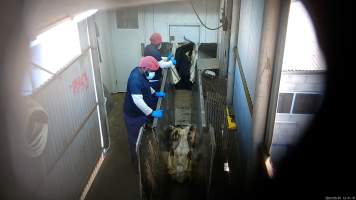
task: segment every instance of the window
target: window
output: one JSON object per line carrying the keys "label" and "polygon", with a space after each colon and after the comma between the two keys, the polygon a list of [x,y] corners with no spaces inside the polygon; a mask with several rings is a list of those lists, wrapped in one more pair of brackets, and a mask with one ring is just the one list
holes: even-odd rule
{"label": "window", "polygon": [[77,24],[69,20],[62,23],[37,36],[36,40],[31,43],[32,63],[37,66],[40,66],[50,72],[55,73],[63,67],[70,62],[70,60],[77,56],[81,54],[79,35],[78,28]]}
{"label": "window", "polygon": [[316,113],[318,109],[319,109],[322,101],[322,95],[320,94],[305,94],[300,93],[296,94],[293,110],[293,113],[298,114],[312,114]]}
{"label": "window", "polygon": [[280,113],[290,113],[291,109],[292,102],[293,98],[293,93],[280,93],[279,96],[278,101],[278,105],[277,112]]}
{"label": "window", "polygon": [[120,9],[116,10],[116,18],[117,28],[120,29],[138,29],[138,8],[123,8],[125,9]]}
{"label": "window", "polygon": [[73,18],[64,20],[38,35],[36,37],[29,45],[31,55],[31,59],[28,65],[23,78],[21,93],[26,96],[32,94],[34,89],[41,87],[43,85],[61,70],[68,65],[82,53],[82,49],[85,45],[89,45],[86,37],[80,36],[80,33],[83,34],[83,27],[86,32],[86,22],[84,20],[97,12],[97,9],[92,9],[73,16]]}
{"label": "window", "polygon": [[22,93],[25,95],[30,95],[34,89],[38,88],[43,85],[49,80],[57,73],[74,59],[81,54],[80,40],[79,35],[79,31],[77,21],[73,20],[66,20],[59,24],[38,35],[35,40],[30,42],[31,61],[29,64],[28,70],[25,75],[22,88]]}

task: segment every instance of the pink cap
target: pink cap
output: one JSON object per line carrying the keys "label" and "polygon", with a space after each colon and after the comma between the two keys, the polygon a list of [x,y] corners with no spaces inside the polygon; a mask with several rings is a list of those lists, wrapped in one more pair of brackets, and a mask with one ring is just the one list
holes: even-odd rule
{"label": "pink cap", "polygon": [[154,57],[151,56],[141,57],[139,64],[139,67],[149,69],[151,71],[155,71],[159,69],[159,65],[157,61]]}
{"label": "pink cap", "polygon": [[162,43],[162,36],[158,33],[153,33],[150,38],[151,43],[155,45],[158,45]]}

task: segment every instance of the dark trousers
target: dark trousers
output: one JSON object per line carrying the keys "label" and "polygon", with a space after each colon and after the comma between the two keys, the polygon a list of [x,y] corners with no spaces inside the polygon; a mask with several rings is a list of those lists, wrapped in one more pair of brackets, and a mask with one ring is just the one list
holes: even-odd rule
{"label": "dark trousers", "polygon": [[132,165],[135,173],[138,174],[138,162],[136,149],[136,145],[134,142],[134,144],[129,142],[129,148],[131,160]]}
{"label": "dark trousers", "polygon": [[138,173],[138,164],[136,148],[136,144],[140,129],[148,120],[148,117],[142,115],[134,117],[130,116],[125,113],[124,116],[125,124],[127,129],[128,135],[128,139],[129,147],[131,158],[132,164],[135,172]]}

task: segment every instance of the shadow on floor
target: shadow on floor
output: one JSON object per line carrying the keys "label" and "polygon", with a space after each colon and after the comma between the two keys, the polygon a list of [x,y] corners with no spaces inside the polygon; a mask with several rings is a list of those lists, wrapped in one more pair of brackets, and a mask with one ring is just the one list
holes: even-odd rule
{"label": "shadow on floor", "polygon": [[131,163],[127,138],[127,133],[123,117],[123,101],[126,93],[113,94],[114,108],[108,116],[110,129],[110,146],[109,150],[106,154],[105,159],[98,174],[97,175],[86,197],[87,200],[102,199],[111,199],[130,200],[139,199],[139,186],[138,177],[134,172]]}

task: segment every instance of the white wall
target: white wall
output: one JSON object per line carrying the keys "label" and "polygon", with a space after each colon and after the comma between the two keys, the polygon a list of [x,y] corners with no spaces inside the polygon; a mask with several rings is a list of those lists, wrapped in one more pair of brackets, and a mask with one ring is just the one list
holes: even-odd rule
{"label": "white wall", "polygon": [[[176,2],[152,5],[144,8],[145,32],[146,43],[149,43],[149,36],[154,32],[160,32],[163,38],[163,41],[169,41],[169,25],[200,25],[198,20],[188,0],[185,2]],[[194,0],[193,4],[198,13],[200,17],[207,26],[211,28],[216,28],[219,24],[219,6],[220,2],[215,0]],[[217,30],[209,30],[201,26],[200,27],[200,43],[217,43]]]}
{"label": "white wall", "polygon": [[111,23],[112,19],[110,17],[108,12],[100,11],[95,16],[95,22],[96,22],[99,34],[98,40],[102,61],[100,64],[101,73],[102,75],[102,79],[103,83],[107,89],[111,92],[117,92],[116,79],[115,75],[116,73],[116,69],[113,61],[113,57],[111,49],[112,49],[112,43],[111,45],[112,37],[112,28]]}
{"label": "white wall", "polygon": [[[95,17],[97,22],[100,34],[99,40],[99,44],[103,60],[101,68],[103,76],[103,82],[110,92],[126,92],[126,87],[127,79],[132,68],[136,66],[141,56],[141,43],[149,44],[149,37],[153,32],[157,32],[161,33],[164,42],[169,42],[169,25],[199,25],[200,43],[217,43],[217,31],[208,30],[201,26],[189,2],[185,2],[176,2],[157,4],[141,7],[139,9],[139,29],[117,29],[116,20],[116,15],[115,10],[108,10],[99,12]],[[194,0],[193,3],[200,17],[208,27],[215,28],[219,25],[219,7],[220,1],[212,0]]]}

